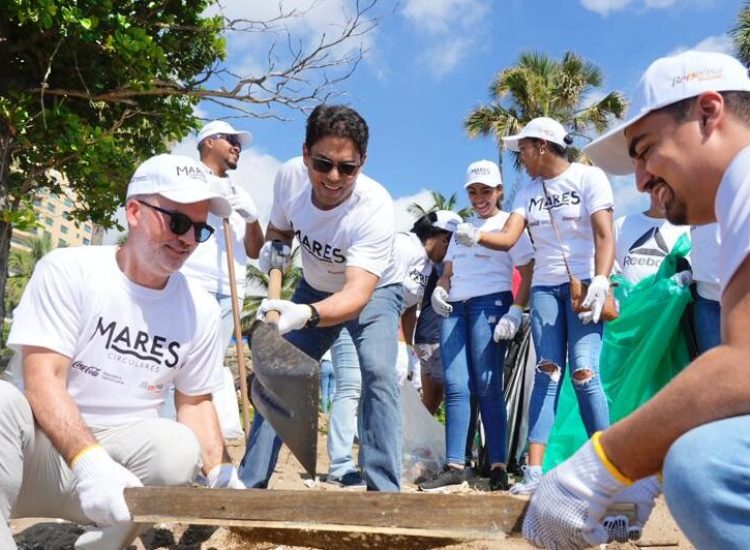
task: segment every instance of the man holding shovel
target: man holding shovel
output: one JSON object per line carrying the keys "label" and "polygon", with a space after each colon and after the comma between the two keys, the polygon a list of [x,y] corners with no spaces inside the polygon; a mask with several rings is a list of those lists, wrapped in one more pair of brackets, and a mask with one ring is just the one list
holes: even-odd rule
{"label": "man holding shovel", "polygon": [[[357,112],[347,107],[320,105],[309,115],[301,157],[290,160],[281,167],[275,180],[273,205],[260,260],[261,269],[267,272],[277,265],[278,252],[271,241],[278,240],[290,248],[294,237],[299,241],[302,253],[303,276],[291,301],[265,300],[258,311],[260,316],[271,311],[279,311],[278,330],[289,342],[316,360],[329,348],[343,325],[347,327],[356,346],[362,375],[362,389],[360,423],[360,463],[368,490],[400,491],[401,427],[398,383],[396,369],[398,319],[403,307],[401,282],[405,276],[393,261],[394,215],[392,200],[385,188],[361,172],[367,153],[368,129],[366,122]],[[240,476],[248,487],[267,488],[282,442],[266,419],[256,411],[245,455],[240,468]],[[277,396],[287,403],[310,397],[287,394]]]}
{"label": "man holding shovel", "polygon": [[[106,549],[126,547],[137,535],[141,526],[131,523],[123,488],[144,485],[172,486],[189,484],[201,469],[211,487],[243,488],[224,446],[210,394],[221,386],[218,308],[214,301],[177,271],[189,255],[214,232],[206,222],[209,211],[223,218],[232,211],[226,199],[210,189],[201,165],[190,157],[158,154],[140,165],[129,183],[125,209],[128,228],[127,243],[118,247],[82,247],[57,249],[44,257],[37,265],[16,311],[7,344],[22,356],[25,394],[6,381],[0,382],[0,548],[16,548],[6,522],[12,517],[60,517],[80,524],[95,523],[98,527],[81,535],[75,545],[77,549]],[[156,417],[170,384],[176,387],[177,422]]]}
{"label": "man holding shovel", "polygon": [[[237,307],[241,308],[245,293],[245,275],[248,258],[256,258],[263,243],[263,233],[258,218],[257,209],[250,195],[231,180],[227,171],[236,170],[242,150],[251,144],[250,132],[236,130],[226,121],[210,121],[198,133],[198,148],[201,161],[209,173],[208,179],[213,189],[225,197],[234,210],[226,219],[228,223],[213,214],[209,214],[208,223],[218,230],[189,257],[181,271],[188,277],[197,282],[213,296],[220,305],[222,322],[221,336],[222,350],[226,352],[234,332],[234,319],[232,305],[232,285],[236,291]],[[233,381],[222,391],[213,396],[225,437],[241,437],[236,409],[236,397]],[[231,277],[228,267],[231,261],[235,277]],[[225,380],[231,380],[230,376],[225,375]],[[231,417],[221,412],[226,411]]]}

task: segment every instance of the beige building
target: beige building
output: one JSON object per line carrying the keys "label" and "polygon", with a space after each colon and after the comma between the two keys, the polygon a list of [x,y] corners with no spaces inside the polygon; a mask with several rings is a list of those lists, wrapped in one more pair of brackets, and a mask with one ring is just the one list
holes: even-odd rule
{"label": "beige building", "polygon": [[91,245],[98,245],[102,243],[104,230],[90,222],[75,222],[66,218],[66,214],[74,209],[74,195],[72,191],[68,191],[69,196],[62,194],[56,194],[38,195],[34,202],[34,208],[37,220],[39,225],[29,232],[21,231],[17,229],[13,230],[11,242],[11,247],[29,251],[28,240],[32,237],[40,237],[45,234],[49,235],[53,247]]}

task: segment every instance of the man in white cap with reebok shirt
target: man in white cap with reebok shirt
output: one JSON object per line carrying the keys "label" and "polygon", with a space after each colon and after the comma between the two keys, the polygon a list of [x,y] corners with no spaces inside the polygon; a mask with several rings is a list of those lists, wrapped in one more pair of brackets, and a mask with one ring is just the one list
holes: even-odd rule
{"label": "man in white cap with reebok shirt", "polygon": [[[11,517],[58,517],[82,524],[97,524],[76,541],[76,548],[112,549],[127,546],[144,526],[133,524],[123,494],[123,488],[144,485],[172,486],[189,484],[201,470],[211,487],[243,488],[224,446],[211,395],[221,384],[220,320],[217,304],[202,289],[177,272],[199,243],[210,237],[214,229],[205,222],[209,212],[221,218],[231,214],[230,202],[209,187],[202,165],[188,157],[158,154],[140,165],[129,183],[125,208],[129,236],[123,246],[59,248],[46,255],[37,265],[15,313],[7,344],[22,356],[25,394],[6,381],[0,383],[0,548],[16,548],[7,524]],[[158,418],[157,412],[171,384],[176,387],[177,422]]]}
{"label": "man in white cap with reebok shirt", "polygon": [[680,527],[696,548],[745,548],[750,537],[750,378],[750,331],[746,330],[750,313],[750,81],[746,67],[732,57],[718,53],[689,51],[657,60],[646,70],[634,94],[627,121],[587,146],[584,152],[599,166],[611,174],[635,174],[637,189],[654,193],[665,207],[667,220],[676,224],[703,224],[718,221],[721,242],[719,273],[721,286],[722,343],[700,356],[650,401],[628,417],[592,437],[574,456],[544,476],[532,499],[524,521],[523,535],[537,546],[552,548],[582,548],[606,542],[608,533],[602,521],[613,502],[635,502],[637,521],[613,534],[616,539],[636,538],[651,512],[659,485],[655,474],[662,473],[666,502]]}

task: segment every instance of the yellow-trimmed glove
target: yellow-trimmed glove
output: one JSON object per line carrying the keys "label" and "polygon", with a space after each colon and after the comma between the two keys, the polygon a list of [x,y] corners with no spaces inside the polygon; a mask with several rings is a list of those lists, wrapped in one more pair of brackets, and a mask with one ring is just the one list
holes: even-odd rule
{"label": "yellow-trimmed glove", "polygon": [[614,496],[633,483],[613,465],[604,452],[599,441],[602,432],[598,432],[570,458],[546,474],[540,482],[532,498],[523,523],[523,536],[536,547],[552,549],[581,549],[606,543],[610,536],[602,521],[608,508],[615,500]]}

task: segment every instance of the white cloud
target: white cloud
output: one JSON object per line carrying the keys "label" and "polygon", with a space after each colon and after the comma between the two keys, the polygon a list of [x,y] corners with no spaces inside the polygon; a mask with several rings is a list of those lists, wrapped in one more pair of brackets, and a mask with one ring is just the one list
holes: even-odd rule
{"label": "white cloud", "polygon": [[426,46],[420,58],[436,76],[443,76],[450,72],[472,53],[483,46],[487,34],[490,30],[490,3],[485,0],[406,0],[402,13],[416,31],[426,37]]}
{"label": "white cloud", "polygon": [[713,0],[683,0],[678,4],[677,0],[639,0],[635,2],[632,0],[581,0],[581,5],[588,10],[596,12],[603,16],[630,8],[639,12],[653,10],[665,9],[673,7],[682,7],[687,4],[691,4],[700,7],[710,4]]}
{"label": "white cloud", "polygon": [[630,215],[647,210],[649,206],[649,199],[648,194],[639,192],[636,188],[633,176],[610,176],[610,181],[612,185],[614,195],[615,211],[615,218],[625,215]]}
{"label": "white cloud", "polygon": [[676,48],[667,55],[675,55],[689,49],[710,52],[715,52],[724,53],[732,55],[734,51],[734,44],[732,39],[729,34],[724,34],[720,35],[710,36],[692,46],[684,47],[683,46]]}
{"label": "white cloud", "polygon": [[619,11],[627,7],[631,2],[631,0],[580,0],[583,7],[604,16],[616,11]]}
{"label": "white cloud", "polygon": [[395,198],[393,199],[395,214],[395,223],[397,232],[409,231],[416,220],[416,216],[408,212],[408,208],[412,203],[416,203],[426,209],[432,208],[434,202],[430,191],[424,189],[413,195]]}

